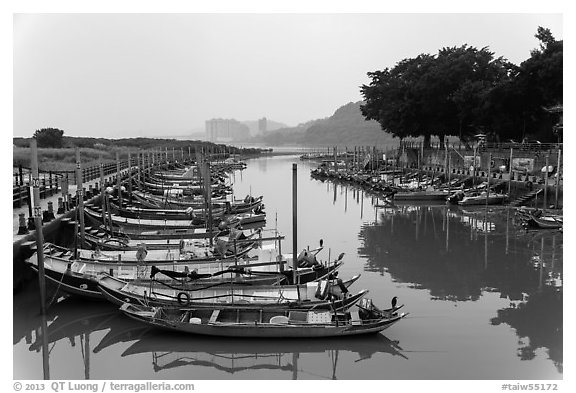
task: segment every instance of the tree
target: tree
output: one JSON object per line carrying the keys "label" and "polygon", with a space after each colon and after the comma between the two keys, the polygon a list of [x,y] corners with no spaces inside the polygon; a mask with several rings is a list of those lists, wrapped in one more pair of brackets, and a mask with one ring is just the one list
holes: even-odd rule
{"label": "tree", "polygon": [[514,66],[505,80],[493,88],[485,101],[491,120],[487,122],[490,128],[504,140],[511,139],[521,141],[526,137],[532,137],[539,140],[553,142],[557,140],[552,131],[557,118],[543,109],[547,107],[562,104],[563,84],[563,41],[556,41],[549,29],[539,27],[535,36],[540,42],[539,48],[532,50],[530,58],[524,61],[518,66]]}
{"label": "tree", "polygon": [[63,137],[64,131],[56,128],[45,128],[35,131],[33,137],[36,138],[38,147],[42,147],[57,148],[62,147]]}
{"label": "tree", "polygon": [[432,135],[438,135],[442,143],[446,135],[458,135],[462,138],[475,134],[487,117],[483,111],[483,103],[491,88],[508,75],[509,65],[503,58],[494,58],[494,54],[486,48],[478,49],[464,45],[460,47],[443,48],[435,56],[422,54],[415,58],[402,60],[394,68],[367,73],[372,80],[369,85],[362,85],[361,90],[365,103],[360,109],[367,120],[377,120],[383,130],[401,138],[409,136],[424,136],[424,145],[428,147]]}

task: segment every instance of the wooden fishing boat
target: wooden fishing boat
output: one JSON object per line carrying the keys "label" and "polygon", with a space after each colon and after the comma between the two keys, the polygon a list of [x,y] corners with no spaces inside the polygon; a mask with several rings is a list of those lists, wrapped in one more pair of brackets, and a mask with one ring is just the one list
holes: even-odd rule
{"label": "wooden fishing boat", "polygon": [[458,201],[458,205],[462,206],[477,205],[483,205],[487,204],[490,205],[503,204],[506,200],[508,198],[507,194],[503,194],[491,192],[489,193],[488,198],[485,191],[484,192],[466,194],[462,199]]}
{"label": "wooden fishing boat", "polygon": [[394,202],[405,201],[445,201],[449,194],[448,190],[421,190],[417,191],[409,191],[397,192],[393,194],[392,199]]}
{"label": "wooden fishing boat", "polygon": [[563,215],[545,214],[541,209],[532,209],[522,208],[518,209],[516,213],[519,218],[521,222],[522,226],[528,229],[559,229],[563,228]]}
{"label": "wooden fishing boat", "polygon": [[[280,266],[287,262],[274,260],[262,261],[254,259],[228,259],[216,261],[179,261],[173,260],[155,261],[151,264],[130,262],[109,261],[75,258],[74,252],[51,244],[47,242],[44,246],[44,266],[47,279],[66,292],[87,297],[103,298],[96,284],[99,274],[104,273],[127,280],[134,280],[149,276],[154,267],[179,273],[194,272],[200,275],[216,275],[220,279],[251,283],[253,277],[266,282],[278,283],[284,280],[287,275],[279,272]],[[26,262],[37,272],[37,255],[35,252]],[[262,275],[258,273],[269,273]]]}
{"label": "wooden fishing boat", "polygon": [[[112,230],[107,226],[106,227],[102,224],[95,221],[96,226],[93,230],[98,232],[102,232],[109,236],[123,238],[128,238],[134,240],[152,241],[153,240],[170,240],[191,239],[204,239],[218,237],[227,235],[231,229],[240,228],[240,226],[234,224],[232,228],[226,226],[221,223],[217,226],[213,226],[212,230],[204,228],[172,229],[141,229],[129,227],[118,227],[114,226]],[[246,224],[241,226],[242,230],[253,230],[263,228],[267,221],[260,221],[252,224]]]}
{"label": "wooden fishing boat", "polygon": [[[248,285],[292,283],[295,275],[300,284],[318,279],[336,271],[342,264],[341,258],[327,266],[298,268],[294,274],[293,270],[286,268],[287,264],[286,260],[253,258],[235,259],[235,258],[208,262],[202,261],[154,261],[153,264],[111,261],[98,261],[87,259],[79,259],[74,257],[74,252],[45,242],[43,251],[44,257],[44,267],[46,279],[56,285],[58,289],[71,294],[100,299],[103,297],[97,286],[97,281],[102,273],[125,280],[135,280],[150,277],[154,269],[160,269],[165,273],[170,272],[175,276],[183,276],[188,279],[206,282],[213,280],[217,282],[224,281]],[[37,252],[35,252],[26,262],[34,271],[38,270]],[[174,279],[167,276],[169,281]]]}
{"label": "wooden fishing boat", "polygon": [[[162,229],[188,229],[204,227],[206,225],[196,223],[192,220],[155,219],[143,219],[123,217],[108,212],[105,216],[112,221],[112,225],[118,230],[127,233],[130,228],[142,230],[145,229],[155,230]],[[231,216],[222,221],[226,225],[239,225],[243,226],[249,224],[260,223],[264,224],[266,217],[266,213],[242,213],[242,214]],[[102,215],[100,207],[85,205],[84,210],[86,216],[92,225],[99,226],[102,222]],[[220,224],[220,222],[215,222],[215,226]]]}
{"label": "wooden fishing boat", "polygon": [[[148,193],[153,193],[159,195],[164,195],[165,192],[175,192],[175,194],[188,195],[201,195],[204,191],[204,187],[200,185],[180,185],[178,184],[166,185],[154,183],[148,181],[144,181],[143,184]],[[211,184],[210,191],[212,192],[224,189],[228,189],[231,187],[219,183],[216,184]]]}
{"label": "wooden fishing boat", "polygon": [[397,313],[402,306],[384,310],[380,310],[366,299],[356,306],[360,308],[343,312],[312,310],[304,311],[287,309],[283,310],[233,308],[229,309],[148,307],[125,302],[119,309],[128,316],[151,326],[163,329],[201,335],[236,337],[281,338],[309,338],[351,336],[376,333],[388,328],[405,317],[408,313]]}
{"label": "wooden fishing boat", "polygon": [[244,285],[222,281],[218,282],[198,283],[169,284],[157,281],[125,281],[103,273],[98,282],[98,286],[104,297],[113,303],[120,305],[126,302],[151,306],[165,306],[201,308],[279,308],[326,309],[339,310],[349,308],[366,294],[366,290],[361,291],[357,294],[350,296],[348,288],[359,279],[359,275],[355,276],[348,280],[324,278],[317,281],[304,284],[288,285]]}
{"label": "wooden fishing boat", "polygon": [[[86,244],[95,251],[98,248],[103,251],[108,250],[114,251],[127,250],[137,250],[143,241],[130,239],[129,237],[111,237],[104,231],[90,228],[86,228],[85,239]],[[145,240],[147,250],[169,250],[173,249],[188,250],[193,250],[199,247],[208,247],[209,243],[209,238],[183,238],[169,239]],[[262,232],[260,228],[254,231],[241,231],[233,228],[228,231],[216,234],[213,238],[213,244],[220,244],[224,241],[227,246],[229,256],[234,256],[230,253],[232,252],[235,240],[237,247],[241,244],[252,246],[259,240],[257,235]]]}
{"label": "wooden fishing boat", "polygon": [[[179,220],[185,220],[197,223],[205,223],[207,219],[208,213],[207,209],[203,208],[199,208],[195,209],[191,207],[184,209],[168,209],[144,208],[129,206],[121,207],[110,201],[110,211],[114,214],[123,217],[141,219]],[[213,220],[221,220],[227,212],[225,206],[221,206],[219,207],[213,207],[211,212]]]}
{"label": "wooden fishing boat", "polygon": [[[205,208],[206,204],[204,198],[196,198],[192,199],[185,197],[179,198],[167,197],[160,197],[155,195],[143,193],[140,191],[133,191],[132,196],[143,206],[147,208],[158,209],[166,209],[185,210],[190,207],[195,208]],[[211,201],[213,208],[224,208],[226,214],[242,213],[256,210],[261,207],[263,196],[255,197],[248,196],[241,200],[239,199],[229,200],[223,197],[212,197]]]}

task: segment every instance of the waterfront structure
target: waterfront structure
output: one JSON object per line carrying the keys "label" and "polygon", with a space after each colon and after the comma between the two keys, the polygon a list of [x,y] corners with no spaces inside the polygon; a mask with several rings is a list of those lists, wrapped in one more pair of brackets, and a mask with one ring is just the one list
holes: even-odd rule
{"label": "waterfront structure", "polygon": [[234,119],[224,119],[219,118],[205,121],[205,128],[207,140],[211,142],[227,142],[244,139],[250,136],[250,130],[246,125]]}

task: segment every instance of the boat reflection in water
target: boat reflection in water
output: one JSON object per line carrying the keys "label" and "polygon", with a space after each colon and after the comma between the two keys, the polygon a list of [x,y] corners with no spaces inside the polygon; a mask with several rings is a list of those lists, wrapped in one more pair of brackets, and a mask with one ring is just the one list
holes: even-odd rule
{"label": "boat reflection in water", "polygon": [[[152,331],[144,335],[122,353],[122,357],[143,354],[151,354],[154,372],[163,372],[167,370],[179,368],[179,372],[182,376],[199,371],[198,367],[208,367],[234,375],[249,371],[248,379],[255,379],[254,370],[274,370],[282,372],[279,377],[296,379],[311,378],[338,379],[338,360],[340,356],[353,356],[355,362],[360,362],[377,354],[385,354],[408,359],[397,341],[393,341],[380,334],[355,337],[346,337],[335,339],[296,340],[292,339],[241,339],[204,337],[184,335],[177,333],[168,335],[157,331]],[[307,369],[299,364],[299,359],[313,355],[320,355],[319,359],[324,362],[324,366],[316,364],[314,368]],[[202,379],[203,373],[194,377]],[[262,374],[266,378],[271,374]]]}
{"label": "boat reflection in water", "polygon": [[365,258],[365,270],[389,274],[394,281],[408,283],[414,288],[428,290],[432,299],[455,302],[478,301],[485,293],[497,293],[501,299],[507,299],[510,306],[496,310],[496,315],[488,321],[494,326],[505,324],[513,328],[518,338],[517,356],[522,360],[532,360],[540,349],[544,349],[558,371],[562,373],[563,361],[562,342],[563,307],[562,233],[558,231],[526,231],[513,223],[514,212],[506,208],[481,208],[464,210],[458,207],[438,206],[403,206],[382,208],[374,223],[364,225],[359,232],[361,243],[359,254]]}
{"label": "boat reflection in water", "polygon": [[[118,379],[123,374],[121,363],[130,365],[130,378],[204,379],[239,378],[248,379],[300,379],[304,378],[337,379],[345,366],[338,367],[338,362],[357,363],[377,355],[408,359],[398,341],[393,341],[380,334],[349,338],[301,340],[287,339],[245,339],[215,338],[181,334],[153,329],[124,316],[117,307],[106,302],[87,301],[72,296],[59,298],[49,307],[44,328],[37,307],[37,296],[31,292],[30,296],[21,297],[15,305],[20,311],[15,321],[14,343],[26,340],[28,353],[42,354],[43,375],[35,374],[27,378],[86,379],[97,378],[101,374],[102,362],[109,363],[111,354],[116,353],[113,363],[118,365]],[[15,377],[19,378],[25,375],[25,371],[14,369]],[[23,314],[22,309],[29,309],[29,314]],[[65,352],[66,363],[61,359]],[[356,377],[346,374],[347,379]],[[62,364],[71,363],[65,366],[62,372]]]}
{"label": "boat reflection in water", "polygon": [[[100,364],[110,358],[110,353],[120,350],[121,356],[112,363],[119,364],[130,364],[130,378],[189,379],[221,379],[227,377],[249,379],[300,379],[304,378],[337,379],[344,366],[338,367],[338,360],[343,359],[348,363],[357,363],[379,354],[386,356],[408,359],[398,341],[393,341],[380,334],[361,337],[305,340],[279,339],[272,340],[216,338],[180,334],[153,329],[127,318],[114,306],[105,302],[89,302],[73,297],[60,299],[49,308],[46,327],[42,329],[42,319],[36,310],[32,311],[33,316],[24,325],[21,320],[15,324],[21,328],[13,340],[17,342],[26,337],[29,352],[43,354],[44,378],[97,379],[101,371],[94,372],[94,364]],[[61,368],[62,360],[47,355],[54,350],[65,351],[68,362],[74,363],[75,367],[65,367],[67,371],[50,374],[49,369]],[[21,371],[15,370],[15,376],[19,377]],[[123,371],[119,365],[119,377]],[[298,362],[309,365],[302,366]]]}
{"label": "boat reflection in water", "polygon": [[[56,300],[48,309],[47,314],[44,318],[39,314],[37,295],[32,296],[19,297],[19,301],[15,303],[15,309],[21,309],[15,314],[14,327],[14,344],[24,339],[28,345],[28,351],[42,354],[43,378],[91,379],[91,357],[105,349],[124,342],[132,341],[150,329],[142,325],[123,317],[115,306],[106,302],[94,302],[75,297],[63,297]],[[50,370],[62,365],[60,355],[49,357],[52,352],[66,352],[66,363],[81,364],[81,372],[77,367],[64,369],[65,376]],[[14,368],[15,379],[22,373],[34,371]],[[40,378],[36,374],[27,378]],[[27,314],[21,311],[28,309]]]}

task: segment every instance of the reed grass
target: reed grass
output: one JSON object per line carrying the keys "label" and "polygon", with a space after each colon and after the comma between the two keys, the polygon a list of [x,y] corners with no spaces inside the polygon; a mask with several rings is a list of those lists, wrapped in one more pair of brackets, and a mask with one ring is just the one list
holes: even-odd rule
{"label": "reed grass", "polygon": [[[76,167],[75,163],[76,157],[74,148],[38,148],[38,161],[39,169],[43,171],[73,171]],[[125,148],[108,148],[105,149],[83,148],[80,149],[81,164],[84,167],[89,167],[100,164],[100,162],[108,163],[116,161],[116,152],[119,152],[121,161],[127,159],[129,149]],[[30,168],[31,164],[31,153],[30,148],[20,147],[13,147],[13,167],[17,167],[21,165],[26,168]]]}

